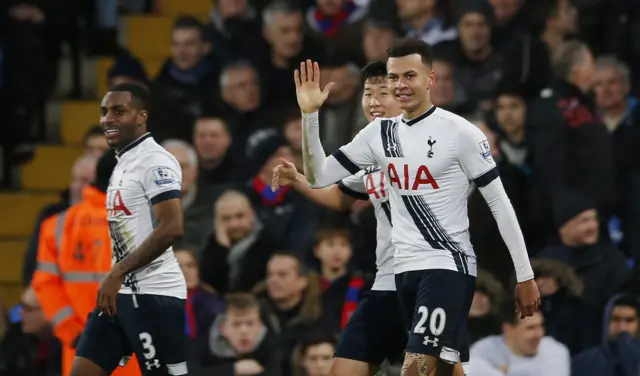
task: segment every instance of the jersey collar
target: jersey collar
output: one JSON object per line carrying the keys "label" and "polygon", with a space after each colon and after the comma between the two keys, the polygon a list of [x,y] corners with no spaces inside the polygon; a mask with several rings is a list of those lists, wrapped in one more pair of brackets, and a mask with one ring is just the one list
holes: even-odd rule
{"label": "jersey collar", "polygon": [[123,154],[139,145],[140,144],[145,140],[151,137],[151,134],[152,133],[148,132],[143,135],[120,150],[116,152],[116,157],[121,158]]}
{"label": "jersey collar", "polygon": [[403,118],[405,117],[402,118],[402,122],[409,126],[411,126],[423,120],[430,115],[435,111],[436,107],[435,104],[434,106],[433,104],[431,108],[421,115],[413,119],[407,120]]}

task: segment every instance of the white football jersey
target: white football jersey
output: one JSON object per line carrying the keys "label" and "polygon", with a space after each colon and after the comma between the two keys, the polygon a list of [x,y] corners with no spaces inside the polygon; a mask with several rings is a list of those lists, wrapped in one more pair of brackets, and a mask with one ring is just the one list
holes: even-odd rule
{"label": "white football jersey", "polygon": [[375,218],[377,222],[376,237],[376,259],[377,271],[372,290],[383,291],[396,291],[393,262],[394,253],[391,238],[392,227],[389,195],[385,186],[386,182],[384,173],[380,167],[372,166],[362,170],[356,174],[346,178],[339,182],[339,188],[346,194],[357,199],[365,200],[369,199],[374,207]]}
{"label": "white football jersey", "polygon": [[[135,250],[150,234],[154,228],[152,205],[168,199],[179,198],[181,190],[181,167],[175,158],[163,148],[148,133],[116,153],[118,162],[112,174],[107,192],[107,204],[109,228],[112,245],[114,264]],[[119,293],[162,295],[186,299],[187,293],[185,279],[170,246],[162,255],[148,265],[127,275]]]}
{"label": "white football jersey", "polygon": [[352,141],[335,152],[333,156],[345,169],[354,174],[366,166],[379,165],[385,173],[390,197],[393,227],[392,240],[395,247],[394,264],[395,273],[427,269],[447,269],[476,276],[476,257],[469,239],[467,209],[467,198],[473,182],[479,187],[485,186],[499,176],[497,168],[491,156],[488,140],[481,130],[463,118],[443,109],[434,107],[419,117],[411,120],[404,120],[402,116],[386,119],[376,119],[361,131]]}

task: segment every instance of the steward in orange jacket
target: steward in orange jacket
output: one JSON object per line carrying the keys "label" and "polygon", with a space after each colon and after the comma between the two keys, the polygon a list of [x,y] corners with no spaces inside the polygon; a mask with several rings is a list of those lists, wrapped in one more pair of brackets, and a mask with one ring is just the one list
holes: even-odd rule
{"label": "steward in orange jacket", "polygon": [[[114,154],[108,151],[98,163],[96,182],[83,189],[83,201],[44,221],[42,225],[37,258],[37,265],[32,284],[44,313],[51,322],[56,336],[63,345],[63,357],[62,362],[63,376],[69,376],[75,355],[75,347],[85,325],[89,313],[95,308],[99,284],[111,269],[111,260],[112,252],[106,210],[106,190],[112,170],[116,163]],[[120,376],[136,376],[141,374],[136,360],[132,357],[125,367],[120,367],[112,374]],[[113,160],[109,162],[106,157],[108,153]]]}

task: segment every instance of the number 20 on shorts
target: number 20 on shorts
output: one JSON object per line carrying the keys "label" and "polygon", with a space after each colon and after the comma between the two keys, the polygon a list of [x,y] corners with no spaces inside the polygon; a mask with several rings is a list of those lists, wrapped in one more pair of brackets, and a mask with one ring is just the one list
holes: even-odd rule
{"label": "number 20 on shorts", "polygon": [[424,334],[426,330],[426,324],[429,320],[429,330],[431,335],[437,336],[441,335],[444,330],[446,323],[446,314],[443,308],[440,307],[434,308],[430,315],[427,307],[422,305],[418,307],[417,313],[421,316],[414,328],[413,332],[417,334]]}

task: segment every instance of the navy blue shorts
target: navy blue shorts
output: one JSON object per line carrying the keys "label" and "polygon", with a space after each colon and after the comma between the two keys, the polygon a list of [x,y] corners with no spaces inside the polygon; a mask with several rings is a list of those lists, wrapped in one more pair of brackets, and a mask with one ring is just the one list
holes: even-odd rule
{"label": "navy blue shorts", "polygon": [[406,330],[402,319],[397,293],[393,291],[376,291],[372,290],[364,294],[356,310],[347,324],[340,337],[335,353],[335,357],[355,360],[375,365],[380,365],[386,357],[391,362],[401,359],[407,339]]}
{"label": "navy blue shorts", "polygon": [[111,374],[119,364],[122,358],[126,358],[135,353],[141,368],[143,375],[187,375],[186,355],[185,317],[186,300],[168,296],[150,295],[134,295],[126,294],[118,294],[116,302],[117,313],[114,317],[104,314],[97,308],[89,314],[88,320],[77,346],[76,355],[88,359],[103,369],[107,374]]}
{"label": "navy blue shorts", "polygon": [[467,321],[468,315],[475,290],[475,277],[451,270],[434,269],[428,270],[410,271],[396,275],[396,285],[401,306],[409,334],[406,350],[408,352],[429,355],[454,364],[461,360],[462,364],[469,362],[469,349],[470,345],[467,330]]}

